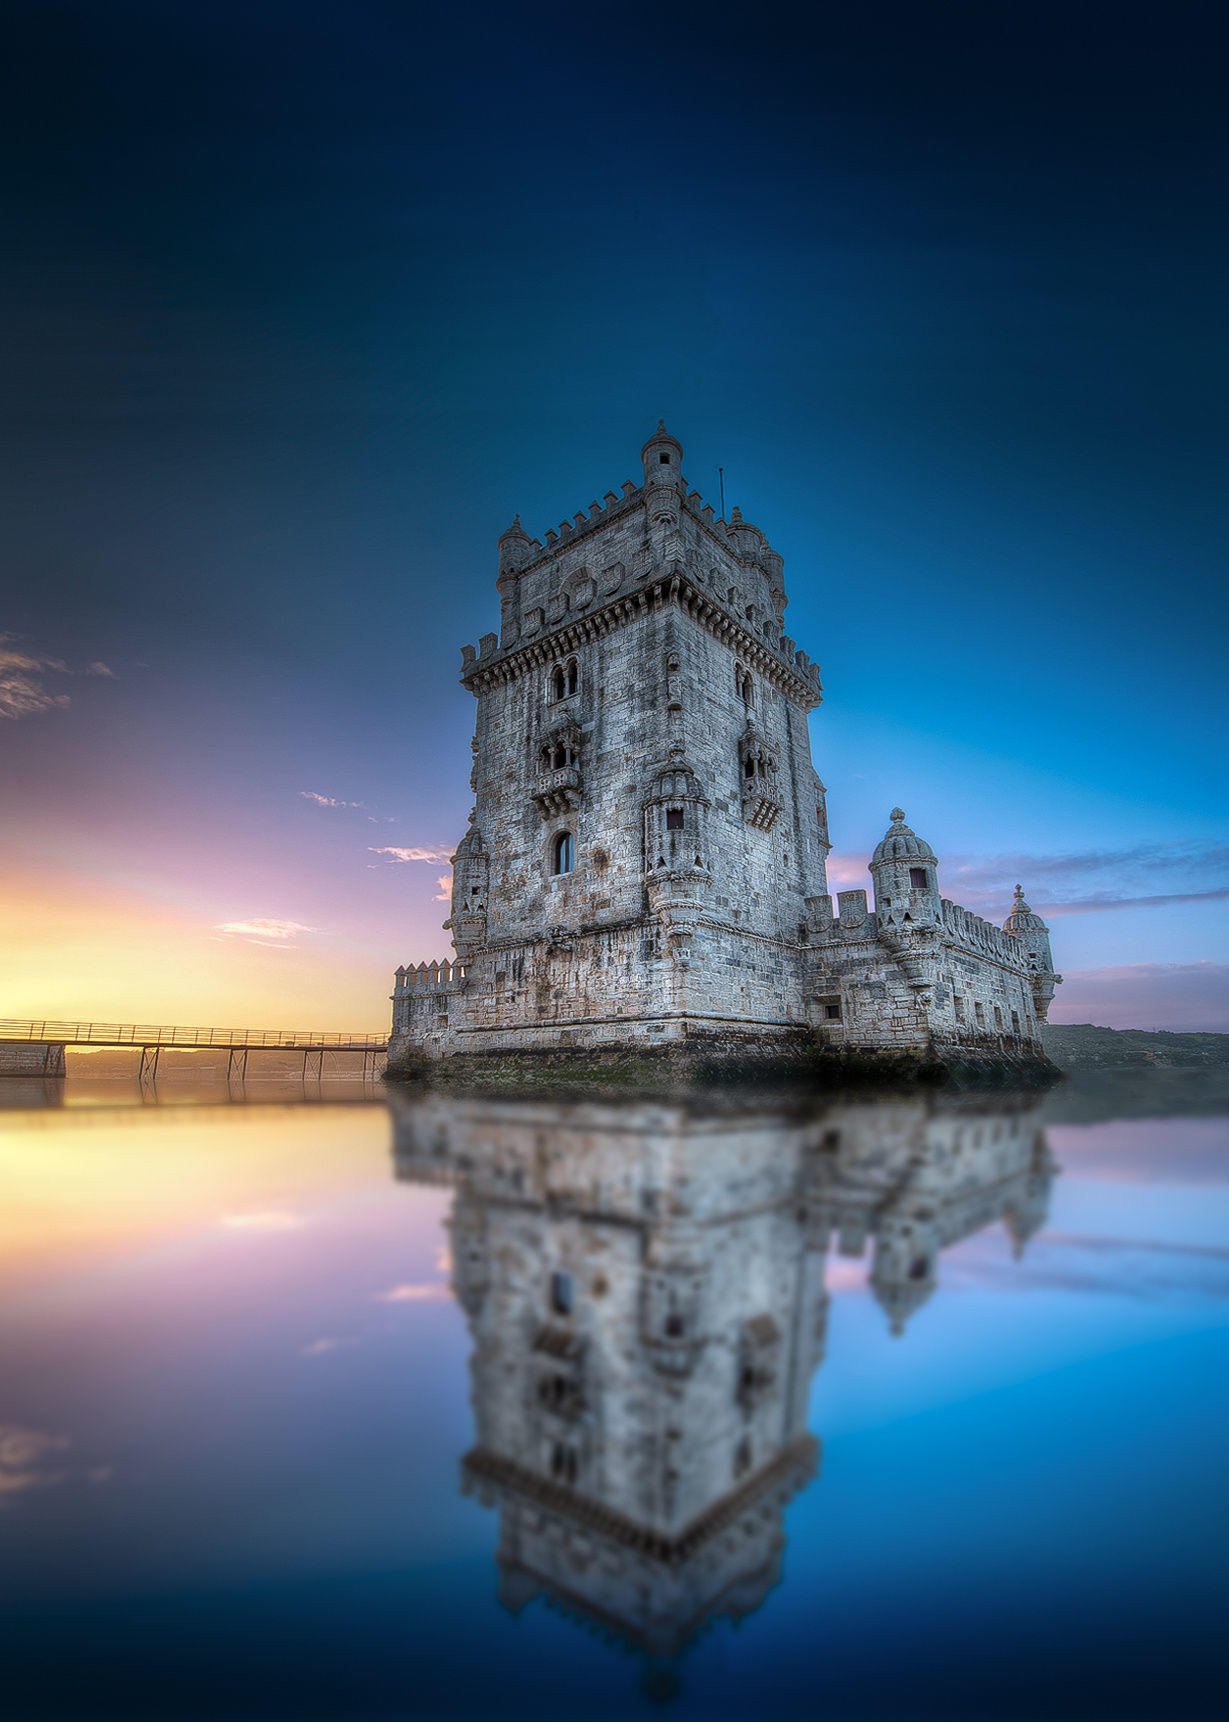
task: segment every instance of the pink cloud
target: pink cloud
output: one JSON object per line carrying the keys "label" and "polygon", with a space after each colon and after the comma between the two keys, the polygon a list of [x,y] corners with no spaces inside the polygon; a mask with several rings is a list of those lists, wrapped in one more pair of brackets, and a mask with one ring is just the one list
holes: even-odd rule
{"label": "pink cloud", "polygon": [[373,1295],[373,1301],[393,1304],[415,1302],[448,1301],[450,1297],[448,1287],[439,1282],[421,1282],[419,1283],[399,1283],[382,1292]]}
{"label": "pink cloud", "polygon": [[388,864],[398,864],[416,862],[438,862],[450,859],[452,846],[383,846],[379,847],[369,846],[369,852],[388,858]]}

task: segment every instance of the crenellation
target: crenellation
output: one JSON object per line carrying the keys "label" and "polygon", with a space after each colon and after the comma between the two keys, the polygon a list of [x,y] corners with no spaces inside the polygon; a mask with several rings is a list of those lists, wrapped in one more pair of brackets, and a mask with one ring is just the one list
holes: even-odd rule
{"label": "crenellation", "polygon": [[818,665],[783,630],[783,561],[737,507],[725,523],[681,477],[682,447],[661,425],[642,451],[645,479],[547,531],[545,549],[516,521],[499,539],[500,630],[463,649],[461,679],[477,699],[471,826],[453,858],[453,964],[397,972],[393,1052],[446,1057],[458,1052],[671,1043],[706,1037],[770,1043],[801,1031],[846,1048],[891,1048],[934,1057],[961,1049],[1039,1058],[1039,1025],[1057,983],[1044,924],[1019,897],[1003,930],[939,896],[934,852],[908,829],[899,808],[871,863],[875,907],[862,889],[839,892],[835,915],[825,876],[830,843],[825,790],[813,767],[807,717],[823,698]]}

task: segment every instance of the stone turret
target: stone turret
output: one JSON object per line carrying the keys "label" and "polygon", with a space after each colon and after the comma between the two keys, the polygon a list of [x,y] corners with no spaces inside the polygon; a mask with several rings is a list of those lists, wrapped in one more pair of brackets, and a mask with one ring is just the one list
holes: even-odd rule
{"label": "stone turret", "polygon": [[501,644],[510,644],[520,636],[519,576],[521,571],[533,558],[535,546],[516,515],[512,524],[501,536],[498,543],[499,557],[499,572],[496,583],[501,603]]}
{"label": "stone turret", "polygon": [[681,443],[666,430],[663,421],[659,420],[657,430],[646,442],[641,450],[646,494],[659,489],[672,489],[677,492],[682,489],[682,463],[683,451]]}
{"label": "stone turret", "polygon": [[1055,974],[1047,924],[1027,903],[1021,885],[1017,884],[1012,909],[1004,923],[1004,932],[1019,943],[1027,964],[1037,1018],[1044,1023],[1057,984],[1061,984],[1062,976]]}
{"label": "stone turret", "polygon": [[933,1294],[936,1284],[937,1245],[925,1225],[908,1218],[893,1218],[881,1222],[875,1241],[874,1257],[869,1282],[873,1295],[887,1317],[892,1335],[897,1338],[902,1335],[910,1318]]}
{"label": "stone turret", "polygon": [[467,964],[485,941],[490,877],[490,857],[471,812],[471,823],[452,858],[453,876],[451,916],[444,924],[445,930],[450,930],[458,961]]}
{"label": "stone turret", "polygon": [[937,878],[937,859],[931,847],[906,824],[903,809],[893,808],[889,829],[875,849],[869,868],[874,886],[875,910],[879,938],[892,949],[913,986],[923,989],[933,984],[933,959],[937,957],[942,910]]}

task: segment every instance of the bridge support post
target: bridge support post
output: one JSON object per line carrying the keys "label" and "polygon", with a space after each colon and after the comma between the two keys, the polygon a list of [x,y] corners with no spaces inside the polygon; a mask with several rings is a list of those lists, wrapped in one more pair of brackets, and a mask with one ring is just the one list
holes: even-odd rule
{"label": "bridge support post", "polygon": [[310,1073],[318,1080],[322,1079],[323,1067],[324,1047],[318,1048],[305,1048],[304,1053],[303,1078],[306,1082],[309,1075],[309,1065],[312,1067]]}
{"label": "bridge support post", "polygon": [[139,1081],[143,1084],[148,1083],[152,1085],[156,1080],[160,1046],[143,1046],[141,1050],[141,1059],[139,1071]]}
{"label": "bridge support post", "polygon": [[65,1048],[61,1042],[0,1042],[0,1077],[50,1077],[61,1078],[66,1075]]}
{"label": "bridge support post", "polygon": [[227,1082],[237,1079],[242,1084],[246,1079],[248,1048],[233,1047],[228,1050]]}

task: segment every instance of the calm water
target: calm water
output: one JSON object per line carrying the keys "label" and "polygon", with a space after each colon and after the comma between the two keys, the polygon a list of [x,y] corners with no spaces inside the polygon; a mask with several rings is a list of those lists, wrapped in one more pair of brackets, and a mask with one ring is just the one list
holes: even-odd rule
{"label": "calm water", "polygon": [[789,1717],[1189,1717],[1224,1713],[1229,1345],[1229,1121],[1192,1086],[1067,1088],[1046,1098],[855,1100],[806,1117],[758,1103],[718,1111],[401,1099],[325,1085],[311,1097],[273,1088],[249,1105],[168,1083],[152,1104],[124,1085],[70,1082],[60,1105],[11,1086],[0,1098],[4,1314],[0,1417],[0,1594],[5,1714],[14,1717],[388,1718]]}

